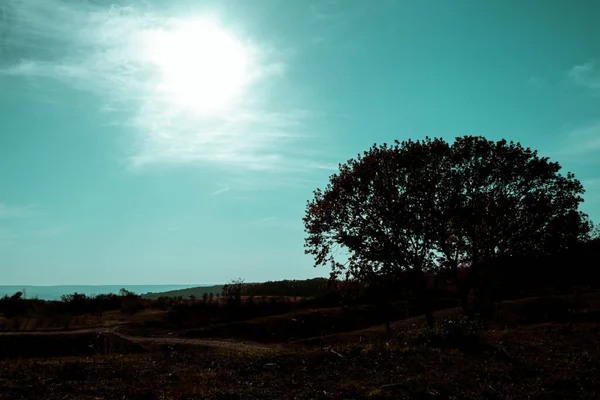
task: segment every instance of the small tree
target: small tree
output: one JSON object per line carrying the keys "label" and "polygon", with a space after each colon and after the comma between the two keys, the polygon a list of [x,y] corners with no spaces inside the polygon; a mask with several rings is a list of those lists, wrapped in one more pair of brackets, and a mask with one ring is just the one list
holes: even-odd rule
{"label": "small tree", "polygon": [[229,303],[233,303],[238,304],[241,302],[241,297],[243,293],[244,287],[244,279],[233,279],[231,282],[223,286],[222,292],[222,296],[226,298]]}
{"label": "small tree", "polygon": [[121,288],[119,291],[119,296],[124,297],[138,297],[135,293],[124,288]]}

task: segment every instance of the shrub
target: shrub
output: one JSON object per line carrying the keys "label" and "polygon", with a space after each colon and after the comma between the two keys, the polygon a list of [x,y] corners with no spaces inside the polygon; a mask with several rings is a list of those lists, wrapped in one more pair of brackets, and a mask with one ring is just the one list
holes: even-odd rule
{"label": "shrub", "polygon": [[0,299],[0,313],[4,315],[8,319],[15,317],[24,317],[28,316],[31,311],[32,301],[28,300],[23,297],[23,292],[18,292],[11,296],[5,296]]}
{"label": "shrub", "polygon": [[477,348],[481,345],[481,335],[483,328],[482,322],[474,318],[470,318],[463,316],[459,317],[439,320],[433,327],[425,327],[418,330],[414,339],[415,344],[441,348],[457,348],[465,350]]}

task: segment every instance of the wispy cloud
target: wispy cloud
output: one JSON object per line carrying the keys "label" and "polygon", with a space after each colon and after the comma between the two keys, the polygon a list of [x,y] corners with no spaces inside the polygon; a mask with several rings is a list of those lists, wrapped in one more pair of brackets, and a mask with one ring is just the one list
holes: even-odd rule
{"label": "wispy cloud", "polygon": [[39,209],[36,205],[19,206],[9,205],[4,203],[0,203],[0,218],[14,218],[25,217],[30,216],[34,214],[39,213]]}
{"label": "wispy cloud", "polygon": [[577,163],[592,164],[597,164],[600,160],[600,121],[596,121],[573,129],[562,135],[555,143],[554,150],[550,149],[544,153],[555,159]]}
{"label": "wispy cloud", "polygon": [[45,221],[47,215],[43,207],[36,204],[22,205],[17,205],[0,202],[0,245],[4,246],[11,245],[24,240],[28,241],[34,239],[47,238],[60,235],[68,229],[68,226],[64,224],[49,224]]}
{"label": "wispy cloud", "polygon": [[0,39],[0,55],[5,55],[0,63],[0,74],[22,77],[34,82],[44,79],[52,80],[74,89],[94,94],[104,101],[98,112],[113,114],[115,119],[127,116],[119,122],[134,131],[133,144],[128,159],[128,166],[136,171],[153,165],[210,164],[232,169],[280,171],[288,168],[307,170],[316,167],[300,155],[290,153],[307,144],[303,134],[305,122],[312,116],[309,110],[283,108],[269,96],[279,79],[286,75],[287,65],[282,52],[228,27],[239,40],[249,58],[248,81],[234,108],[207,115],[182,107],[158,88],[156,66],[150,62],[144,50],[148,35],[170,29],[183,17],[150,6],[108,6],[96,1],[36,0],[17,0],[0,5],[2,12]]}
{"label": "wispy cloud", "polygon": [[250,221],[247,225],[254,228],[278,228],[298,230],[303,229],[302,220],[288,220],[275,216],[266,217]]}
{"label": "wispy cloud", "polygon": [[[318,45],[331,39],[336,38],[339,47],[339,40],[346,30],[353,29],[365,15],[378,9],[389,5],[389,2],[382,0],[378,0],[376,5],[365,2],[351,2],[343,0],[315,0],[307,6],[310,13],[310,17],[316,28],[315,35],[311,39],[312,45]],[[344,48],[349,48],[353,47],[353,41],[344,40]]]}
{"label": "wispy cloud", "polygon": [[530,77],[527,82],[530,85],[536,87],[543,87],[547,86],[547,81],[545,78],[538,75],[536,75]]}
{"label": "wispy cloud", "polygon": [[7,246],[11,246],[23,241],[30,242],[48,238],[58,236],[66,232],[68,229],[68,225],[56,225],[56,226],[32,228],[28,229],[21,229],[0,227],[0,245]]}
{"label": "wispy cloud", "polygon": [[582,184],[587,187],[588,186],[593,186],[595,187],[600,186],[600,177],[595,177],[597,178],[592,178],[586,179],[582,181]]}
{"label": "wispy cloud", "polygon": [[330,22],[343,18],[344,14],[343,10],[344,6],[343,1],[337,0],[324,0],[310,4],[309,8],[311,15],[316,21],[323,22]]}
{"label": "wispy cloud", "polygon": [[14,244],[15,244],[15,240],[17,236],[13,231],[5,228],[0,228],[0,245],[3,246],[10,246]]}
{"label": "wispy cloud", "polygon": [[600,152],[600,121],[581,127],[570,132],[568,136],[571,143],[570,150],[576,153],[596,153]]}
{"label": "wispy cloud", "polygon": [[212,192],[213,197],[214,196],[217,196],[224,193],[228,192],[232,189],[228,186],[224,186]]}
{"label": "wispy cloud", "polygon": [[582,86],[586,87],[589,89],[596,91],[600,94],[600,64],[596,61],[590,61],[583,64],[577,65],[571,68],[568,73],[568,77],[575,83]]}
{"label": "wispy cloud", "polygon": [[58,225],[46,228],[36,229],[38,230],[31,231],[28,233],[30,236],[43,237],[52,237],[60,235],[66,232],[69,228],[69,226],[65,224],[66,225]]}

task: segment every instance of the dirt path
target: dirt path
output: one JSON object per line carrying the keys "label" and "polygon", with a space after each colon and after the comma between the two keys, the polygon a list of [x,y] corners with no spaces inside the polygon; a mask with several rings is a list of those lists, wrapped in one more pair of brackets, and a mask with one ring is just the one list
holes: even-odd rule
{"label": "dirt path", "polygon": [[29,331],[1,331],[0,336],[37,336],[54,335],[56,336],[84,334],[87,333],[113,333],[114,327],[88,327],[86,328],[78,328],[66,330],[51,330]]}
{"label": "dirt path", "polygon": [[[318,344],[335,343],[361,340],[361,337],[375,336],[384,332],[384,325],[373,326],[365,329],[314,338],[304,339],[284,344],[263,344],[245,341],[235,340],[200,339],[158,336],[133,336],[121,333],[118,330],[131,324],[125,323],[68,330],[28,331],[22,331],[0,332],[0,336],[12,335],[19,336],[54,335],[58,336],[84,334],[112,334],[134,343],[159,345],[163,344],[172,345],[183,345],[232,350],[245,352],[249,351],[256,352],[271,352],[281,350],[287,345],[310,344]],[[424,320],[423,315],[411,318],[392,322],[392,329],[401,329]],[[452,309],[440,310],[433,314],[437,318],[459,314],[460,308]]]}
{"label": "dirt path", "polygon": [[177,337],[147,337],[126,335],[118,332],[118,328],[127,326],[129,324],[118,324],[118,325],[98,327],[91,327],[78,329],[66,330],[30,331],[18,331],[0,332],[0,336],[63,336],[85,334],[112,334],[130,342],[142,344],[146,343],[158,345],[162,344],[181,345],[187,345],[241,351],[257,351],[261,352],[276,351],[282,347],[278,345],[265,345],[257,343],[252,343],[244,341],[181,338]]}
{"label": "dirt path", "polygon": [[231,340],[232,341],[205,339],[196,339],[173,337],[143,337],[126,335],[114,332],[117,336],[135,343],[168,344],[179,344],[224,349],[240,351],[258,351],[262,352],[275,351],[281,348],[277,345],[265,345],[257,343],[244,342]]}

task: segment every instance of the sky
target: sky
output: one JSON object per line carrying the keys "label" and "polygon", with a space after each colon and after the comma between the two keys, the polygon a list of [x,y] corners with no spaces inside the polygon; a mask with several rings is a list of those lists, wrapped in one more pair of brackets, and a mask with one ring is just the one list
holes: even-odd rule
{"label": "sky", "polygon": [[0,5],[0,280],[4,285],[135,284],[218,284],[236,278],[257,281],[328,276],[328,270],[312,268],[312,259],[303,252],[304,237],[302,217],[313,190],[324,186],[339,164],[378,143],[409,139],[478,135],[521,142],[556,161],[582,181],[587,191],[582,209],[600,222],[600,2],[592,0],[567,1],[309,0],[135,1],[71,0],[1,0]]}

